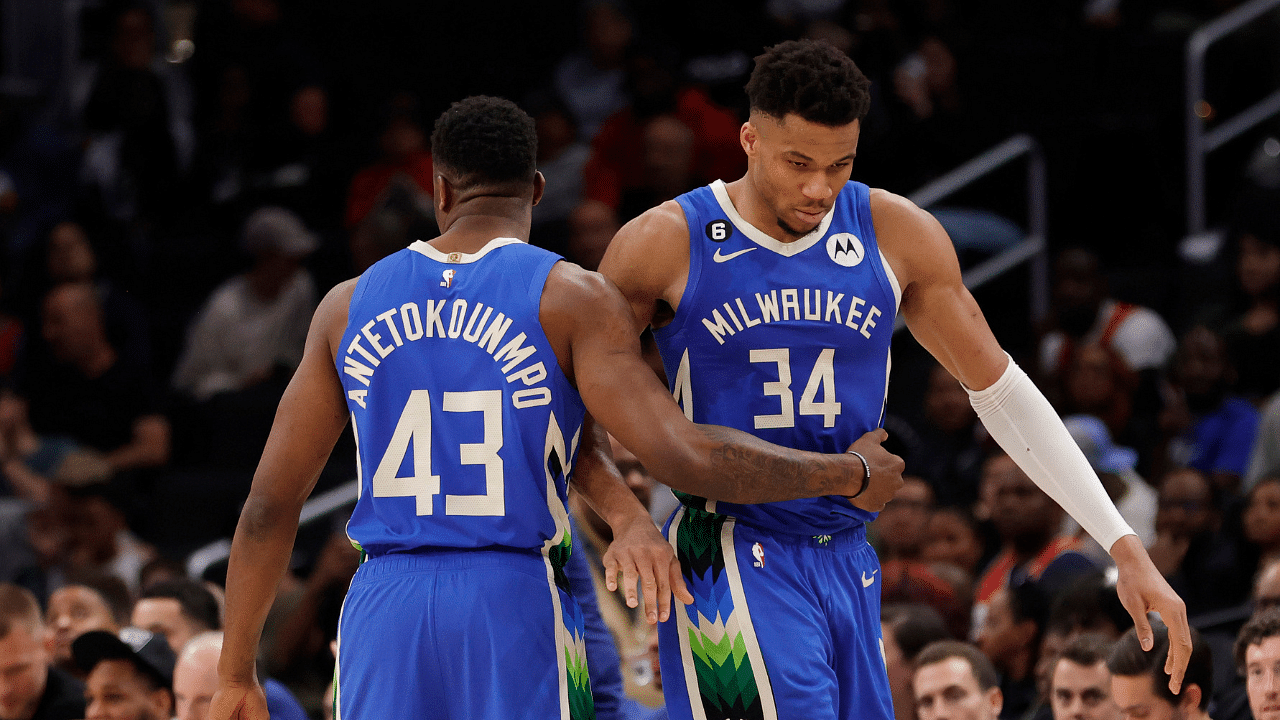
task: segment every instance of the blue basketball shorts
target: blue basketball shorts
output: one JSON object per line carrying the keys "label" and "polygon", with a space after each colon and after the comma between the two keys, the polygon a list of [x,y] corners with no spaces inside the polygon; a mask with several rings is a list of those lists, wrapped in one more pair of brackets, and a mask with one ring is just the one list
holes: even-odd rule
{"label": "blue basketball shorts", "polygon": [[339,625],[336,715],[341,720],[446,720],[473,719],[585,720],[595,717],[586,664],[582,613],[560,581],[563,577],[542,554],[485,550],[481,551],[433,551],[410,555],[395,554],[368,559],[356,572],[344,603]]}
{"label": "blue basketball shorts", "polygon": [[681,506],[664,529],[676,552],[695,604],[676,604],[669,619],[658,629],[663,690],[671,720],[793,720],[892,720],[893,714],[881,634],[879,563],[861,525],[831,536],[782,535],[739,524],[731,517]]}

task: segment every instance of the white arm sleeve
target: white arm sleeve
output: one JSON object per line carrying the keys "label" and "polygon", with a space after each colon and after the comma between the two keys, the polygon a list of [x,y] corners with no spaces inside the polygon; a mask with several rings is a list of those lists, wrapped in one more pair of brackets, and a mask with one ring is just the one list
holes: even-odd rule
{"label": "white arm sleeve", "polygon": [[971,403],[991,435],[1025,473],[1069,514],[1105,549],[1109,550],[1118,539],[1125,535],[1135,534],[1110,500],[1097,476],[1048,401],[1021,368],[1010,357],[1006,370],[992,386],[980,391],[968,390]]}

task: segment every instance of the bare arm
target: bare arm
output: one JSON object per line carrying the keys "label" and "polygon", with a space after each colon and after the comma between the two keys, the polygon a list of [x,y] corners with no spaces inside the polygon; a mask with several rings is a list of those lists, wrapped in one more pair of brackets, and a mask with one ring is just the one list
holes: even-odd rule
{"label": "bare arm", "polygon": [[634,315],[636,333],[653,323],[658,328],[669,319],[669,313],[676,308],[687,284],[689,261],[689,235],[683,210],[676,201],[667,201],[632,220],[622,227],[612,240],[599,266],[599,272],[616,285],[628,302]]}
{"label": "bare arm", "polygon": [[168,462],[170,451],[170,426],[167,419],[161,414],[143,416],[134,421],[131,442],[107,454],[105,459],[114,471],[136,468],[161,466]]}
{"label": "bare arm", "polygon": [[222,686],[213,708],[213,718],[259,716],[246,710],[244,692],[256,689],[254,666],[262,628],[279,582],[285,571],[297,531],[299,514],[349,417],[331,352],[343,330],[354,280],[334,288],[316,311],[306,343],[303,360],[283,396],[234,537],[228,570],[225,636],[219,669]]}
{"label": "bare arm", "polygon": [[[1166,583],[1133,533],[1113,530],[1125,526],[1094,473],[1044,397],[1008,359],[991,332],[975,300],[963,284],[957,260],[949,238],[934,218],[906,199],[879,190],[872,195],[871,204],[878,242],[903,287],[901,311],[915,338],[970,391],[975,408],[992,435],[1030,477],[1108,548],[1120,571],[1119,596],[1132,617],[1145,646],[1150,647],[1152,632],[1146,611],[1160,612],[1170,631],[1170,650],[1166,665],[1174,692],[1179,688],[1192,649],[1184,604]],[[1110,529],[1108,538],[1098,529]]]}
{"label": "bare arm", "polygon": [[672,591],[686,605],[694,601],[684,582],[674,550],[658,530],[648,512],[625,483],[614,462],[607,435],[602,427],[588,414],[584,419],[581,442],[573,476],[574,486],[597,514],[609,524],[614,537],[602,559],[607,590],[617,591],[619,572],[623,576],[621,585],[627,606],[638,607],[637,582],[642,582],[646,603],[646,620],[653,625],[668,618]]}
{"label": "bare arm", "polygon": [[[862,485],[863,467],[860,460],[849,454],[825,455],[782,448],[728,427],[692,425],[641,358],[634,317],[626,301],[604,277],[561,262],[552,270],[542,302],[541,319],[571,380],[575,383],[589,411],[661,481],[683,492],[738,503],[757,503],[826,495],[854,495]],[[897,489],[885,489],[881,507]],[[594,309],[589,315],[580,312],[584,306]]]}

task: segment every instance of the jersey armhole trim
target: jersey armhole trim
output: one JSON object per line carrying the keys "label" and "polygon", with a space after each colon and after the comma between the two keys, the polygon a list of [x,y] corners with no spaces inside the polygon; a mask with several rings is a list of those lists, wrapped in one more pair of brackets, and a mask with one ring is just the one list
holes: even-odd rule
{"label": "jersey armhole trim", "polygon": [[694,295],[700,281],[703,256],[701,245],[695,245],[695,223],[698,219],[698,214],[690,199],[688,193],[675,198],[680,207],[685,219],[686,229],[689,235],[688,245],[689,257],[685,287],[670,323],[659,328],[652,328],[655,337],[672,337],[683,331],[688,315],[688,306]]}

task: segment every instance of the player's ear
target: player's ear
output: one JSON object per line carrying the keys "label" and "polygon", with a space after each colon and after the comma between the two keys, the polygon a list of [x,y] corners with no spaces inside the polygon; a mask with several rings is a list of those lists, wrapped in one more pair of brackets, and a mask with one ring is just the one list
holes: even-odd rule
{"label": "player's ear", "polygon": [[759,137],[758,131],[749,119],[748,121],[744,122],[740,129],[740,142],[745,153],[753,156]]}
{"label": "player's ear", "polygon": [[535,207],[540,201],[544,192],[546,184],[545,178],[540,171],[535,171],[535,174],[533,182],[533,194],[532,203]]}
{"label": "player's ear", "polygon": [[435,213],[437,217],[442,217],[450,211],[456,199],[456,193],[451,183],[442,174],[438,172],[434,174],[433,183]]}

